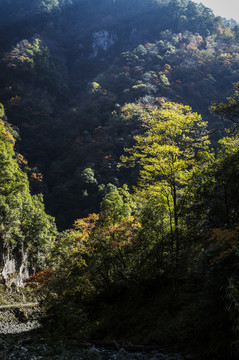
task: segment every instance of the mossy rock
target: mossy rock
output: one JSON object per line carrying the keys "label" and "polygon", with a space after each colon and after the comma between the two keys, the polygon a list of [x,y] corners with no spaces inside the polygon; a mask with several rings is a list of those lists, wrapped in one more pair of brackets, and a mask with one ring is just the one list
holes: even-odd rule
{"label": "mossy rock", "polygon": [[7,305],[8,303],[0,294],[0,306],[3,305]]}
{"label": "mossy rock", "polygon": [[0,284],[0,294],[1,294],[5,293],[6,289],[6,286],[2,284]]}

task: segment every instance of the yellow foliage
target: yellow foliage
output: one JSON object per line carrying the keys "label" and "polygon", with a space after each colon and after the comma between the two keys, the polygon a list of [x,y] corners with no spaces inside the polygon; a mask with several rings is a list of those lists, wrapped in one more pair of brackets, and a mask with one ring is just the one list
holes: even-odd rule
{"label": "yellow foliage", "polygon": [[217,228],[212,230],[210,239],[209,240],[211,243],[211,248],[214,249],[218,249],[218,252],[216,256],[211,260],[210,264],[213,265],[223,262],[232,255],[236,253],[237,250],[238,252],[239,246],[239,225],[238,223],[235,229],[223,229]]}
{"label": "yellow foliage", "polygon": [[83,239],[88,238],[92,230],[95,226],[97,222],[99,219],[99,214],[92,213],[94,214],[90,214],[87,218],[79,219],[75,221],[74,226],[75,229],[80,231],[81,233],[82,234],[78,237],[78,241],[85,240]]}
{"label": "yellow foliage", "polygon": [[96,82],[92,82],[91,84],[90,93],[95,93],[100,91],[101,89],[101,88],[100,84]]}

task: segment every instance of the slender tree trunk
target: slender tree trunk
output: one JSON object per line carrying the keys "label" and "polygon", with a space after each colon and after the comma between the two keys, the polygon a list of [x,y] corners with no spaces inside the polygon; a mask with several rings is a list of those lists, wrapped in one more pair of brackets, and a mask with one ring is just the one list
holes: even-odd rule
{"label": "slender tree trunk", "polygon": [[170,202],[168,194],[166,195],[167,199],[168,206],[169,212],[170,225],[171,239],[171,250],[173,253],[174,247],[174,235],[173,226],[172,219],[173,217],[171,209]]}
{"label": "slender tree trunk", "polygon": [[174,180],[173,187],[173,195],[174,213],[174,222],[175,228],[174,233],[175,237],[176,253],[176,262],[178,261],[179,251],[179,234],[178,221],[178,217],[177,200],[177,191],[175,182]]}

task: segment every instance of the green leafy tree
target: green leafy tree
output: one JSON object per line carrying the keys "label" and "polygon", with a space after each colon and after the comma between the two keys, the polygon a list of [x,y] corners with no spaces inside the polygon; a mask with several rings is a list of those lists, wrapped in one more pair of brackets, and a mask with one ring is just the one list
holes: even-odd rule
{"label": "green leafy tree", "polygon": [[[43,266],[45,262],[45,258],[51,244],[51,241],[55,238],[56,230],[54,219],[45,213],[42,195],[31,196],[27,175],[22,171],[17,162],[14,150],[15,134],[11,127],[4,121],[0,119],[0,245],[2,250],[10,254],[13,251],[23,254],[27,254],[30,269],[33,271]],[[4,116],[4,110],[1,105],[1,115]]]}
{"label": "green leafy tree", "polygon": [[127,220],[130,217],[131,211],[129,203],[127,203],[127,198],[125,202],[124,200],[124,196],[120,194],[118,190],[115,190],[106,195],[101,204],[100,219],[103,223],[110,225],[114,225],[118,223],[123,219]]}
{"label": "green leafy tree", "polygon": [[239,155],[239,142],[238,135],[234,133],[221,139],[214,158],[207,162],[203,168],[198,171],[197,177],[194,178],[191,185],[194,198],[189,199],[194,210],[191,209],[191,215],[194,211],[199,210],[198,216],[200,216],[204,223],[204,228],[220,227],[224,226],[228,228],[239,221],[238,212],[239,191],[238,180],[239,182],[238,173],[239,169],[238,165]]}
{"label": "green leafy tree", "polygon": [[139,135],[135,137],[136,143],[132,148],[126,150],[130,155],[121,157],[122,165],[127,166],[134,166],[138,163],[141,167],[138,188],[147,196],[161,194],[161,198],[166,205],[169,218],[172,238],[172,248],[176,247],[176,253],[178,257],[180,245],[179,242],[180,214],[182,210],[183,202],[183,198],[187,192],[188,188],[188,183],[195,173],[195,168],[200,165],[204,154],[208,152],[210,142],[206,130],[206,124],[198,113],[193,113],[190,107],[168,102],[162,105],[162,108],[153,112],[151,117],[150,128],[145,135]]}

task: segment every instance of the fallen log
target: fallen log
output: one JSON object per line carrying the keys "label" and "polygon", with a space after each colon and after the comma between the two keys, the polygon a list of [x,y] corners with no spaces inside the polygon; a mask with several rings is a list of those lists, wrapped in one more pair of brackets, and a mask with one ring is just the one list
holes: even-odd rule
{"label": "fallen log", "polygon": [[2,305],[0,307],[0,310],[10,309],[21,308],[27,308],[36,307],[40,304],[36,303],[28,303],[26,304],[20,303],[16,304]]}

